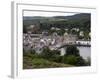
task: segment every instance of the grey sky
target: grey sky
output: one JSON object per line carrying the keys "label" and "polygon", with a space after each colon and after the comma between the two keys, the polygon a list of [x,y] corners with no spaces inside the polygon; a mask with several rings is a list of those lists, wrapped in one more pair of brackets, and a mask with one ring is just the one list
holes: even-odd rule
{"label": "grey sky", "polygon": [[23,17],[24,16],[42,16],[46,17],[59,16],[70,16],[76,14],[78,13],[73,13],[65,12],[67,13],[63,12],[65,13],[59,12],[48,12],[36,11],[24,11]]}

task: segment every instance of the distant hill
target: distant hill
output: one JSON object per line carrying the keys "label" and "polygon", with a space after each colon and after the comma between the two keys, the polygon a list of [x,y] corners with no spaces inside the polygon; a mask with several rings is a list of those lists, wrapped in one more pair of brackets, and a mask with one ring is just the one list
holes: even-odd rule
{"label": "distant hill", "polygon": [[79,28],[85,30],[86,30],[90,31],[91,21],[90,22],[91,18],[91,14],[87,13],[79,13],[81,14],[77,14],[70,16],[56,16],[50,17],[36,16],[24,16],[23,19],[23,23],[24,27],[34,24],[39,24],[41,29],[46,29],[47,30],[51,28],[53,25],[53,27],[66,28],[70,28],[68,29],[72,28],[76,28],[74,27]]}
{"label": "distant hill", "polygon": [[90,18],[90,14],[86,13],[79,13],[81,14],[77,14],[70,16],[55,16],[55,18],[59,18],[71,20],[72,19],[89,19]]}

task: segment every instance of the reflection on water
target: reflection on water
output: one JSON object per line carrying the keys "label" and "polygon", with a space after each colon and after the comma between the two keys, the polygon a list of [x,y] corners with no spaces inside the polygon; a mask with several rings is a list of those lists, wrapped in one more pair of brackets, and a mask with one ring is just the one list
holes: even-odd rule
{"label": "reflection on water", "polygon": [[80,53],[80,54],[84,59],[88,59],[86,58],[89,57],[91,58],[91,47],[76,47],[79,49]]}

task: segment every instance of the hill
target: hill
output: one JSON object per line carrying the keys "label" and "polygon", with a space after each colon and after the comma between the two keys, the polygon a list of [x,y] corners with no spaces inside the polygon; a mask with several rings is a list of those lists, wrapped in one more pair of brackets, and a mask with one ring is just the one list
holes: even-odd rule
{"label": "hill", "polygon": [[50,27],[64,28],[72,29],[73,28],[79,28],[79,29],[84,31],[87,30],[89,32],[90,31],[91,21],[90,22],[91,18],[91,14],[87,13],[78,13],[80,14],[76,14],[71,16],[56,16],[50,17],[36,16],[30,16],[30,17],[28,16],[24,16],[23,19],[23,23],[24,27],[26,27],[33,24],[34,26],[34,24],[38,24],[41,30],[49,30],[52,28]]}

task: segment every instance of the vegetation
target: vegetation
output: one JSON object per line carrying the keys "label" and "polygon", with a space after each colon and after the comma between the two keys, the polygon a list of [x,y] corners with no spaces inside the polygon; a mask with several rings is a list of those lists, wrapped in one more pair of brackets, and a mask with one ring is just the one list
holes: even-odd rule
{"label": "vegetation", "polygon": [[67,47],[65,56],[72,55],[76,56],[80,56],[79,51],[76,46],[72,45],[71,45]]}
{"label": "vegetation", "polygon": [[52,61],[46,59],[39,56],[39,55],[28,53],[29,54],[24,54],[23,57],[23,69],[28,69],[41,68],[50,68],[63,67],[72,67],[73,65],[61,63],[59,63]]}
{"label": "vegetation", "polygon": [[23,56],[23,67],[24,69],[39,68],[47,68],[62,67],[66,67],[81,66],[85,66],[90,65],[90,59],[89,57],[87,61],[82,58],[79,54],[79,50],[74,46],[73,45],[69,46],[66,50],[66,54],[64,56],[60,56],[60,51],[58,50],[51,50],[47,47],[46,46],[40,54],[37,54],[34,50],[28,53],[29,52],[24,53]]}
{"label": "vegetation", "polygon": [[76,46],[71,45],[69,46],[68,46],[66,50],[66,54],[64,55],[63,62],[69,64],[77,66],[84,66],[88,65],[86,61],[80,56],[79,51]]}

